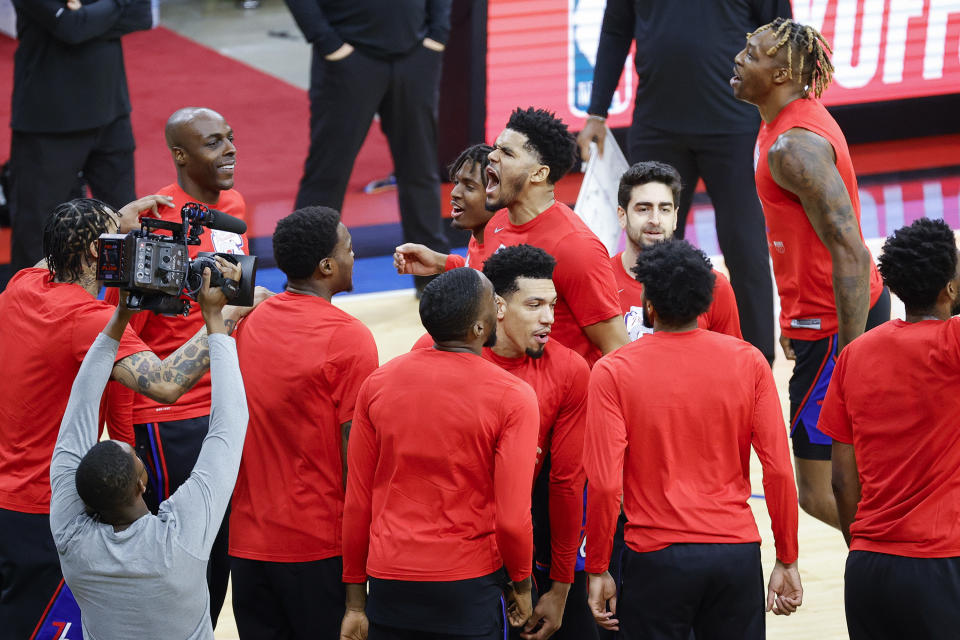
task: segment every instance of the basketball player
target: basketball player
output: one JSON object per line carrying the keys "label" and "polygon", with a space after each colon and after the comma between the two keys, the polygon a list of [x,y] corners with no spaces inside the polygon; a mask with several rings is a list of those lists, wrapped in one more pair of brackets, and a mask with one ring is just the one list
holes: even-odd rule
{"label": "basketball player", "polygon": [[589,367],[575,352],[550,339],[557,296],[551,277],[556,263],[544,250],[526,245],[505,247],[485,261],[483,272],[491,281],[500,300],[496,344],[483,350],[484,357],[530,384],[536,393],[540,410],[539,453],[533,489],[533,515],[535,558],[534,571],[539,599],[521,637],[540,640],[550,637],[583,640],[596,636],[596,628],[586,603],[586,579],[578,552],[581,540],[584,480],[582,465],[583,435]]}
{"label": "basketball player", "polygon": [[838,353],[858,335],[890,318],[889,295],[884,289],[862,236],[857,182],[844,135],[818,99],[830,83],[833,70],[828,46],[816,29],[780,18],[749,33],[746,46],[736,57],[731,85],[736,98],[757,105],[762,121],[755,152],[756,183],[767,226],[768,243],[781,303],[781,344],[788,359],[796,360],[789,386],[791,426],[800,505],[807,513],[834,527],[839,527],[836,504],[830,484],[831,439],[817,428],[820,408]]}
{"label": "basketball player", "polygon": [[[777,558],[767,590],[766,609],[785,614],[793,613],[803,600],[797,564],[797,502],[781,409],[770,366],[759,350],[744,341],[697,327],[697,317],[709,308],[715,279],[705,255],[682,240],[669,240],[642,251],[635,272],[644,286],[643,305],[655,332],[602,359],[591,372],[583,463],[588,477],[586,569],[589,574],[589,602],[595,618],[604,629],[619,629],[618,639],[650,638],[688,640],[691,629],[699,640],[713,638],[764,639],[764,600],[758,529],[748,502],[752,490],[749,475],[751,445],[762,463],[764,489],[773,529]],[[621,595],[607,569],[621,499],[626,518]]]}
{"label": "basketball player", "polygon": [[905,320],[893,320],[856,339],[841,353],[821,413],[821,429],[833,439],[833,478],[841,529],[850,548],[845,571],[845,605],[848,630],[852,640],[881,640],[910,637],[938,640],[956,637],[960,624],[960,481],[960,440],[957,436],[956,418],[960,410],[960,399],[954,391],[960,383],[960,319],[954,317],[960,310],[960,272],[954,232],[942,221],[922,218],[888,237],[878,264],[885,284],[905,303]]}
{"label": "basketball player", "polygon": [[[624,318],[629,337],[634,340],[650,330],[642,323],[642,286],[634,277],[633,268],[641,251],[662,241],[671,239],[677,227],[678,213],[677,204],[682,188],[680,174],[671,166],[660,162],[648,161],[634,164],[621,177],[618,190],[618,221],[626,236],[625,250],[612,257],[611,262],[616,278]],[[714,269],[716,281],[711,306],[698,320],[698,327],[727,334],[742,339],[737,305],[733,290],[728,279]]]}
{"label": "basketball player", "polygon": [[533,552],[530,501],[539,424],[538,400],[530,386],[481,357],[482,346],[495,344],[497,311],[492,285],[480,272],[465,267],[441,274],[425,287],[420,303],[420,319],[436,343],[433,349],[417,349],[392,360],[367,377],[359,391],[348,450],[348,478],[343,520],[343,553],[346,608],[340,637],[363,639],[377,639],[444,640],[463,636],[478,640],[503,639],[505,613],[500,600],[507,570],[511,590],[510,623],[516,627],[526,623],[532,612],[530,575]]}

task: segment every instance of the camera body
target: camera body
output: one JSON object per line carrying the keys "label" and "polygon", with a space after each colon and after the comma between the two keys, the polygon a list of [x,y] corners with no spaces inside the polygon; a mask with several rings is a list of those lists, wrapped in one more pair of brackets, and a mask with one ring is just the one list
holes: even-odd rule
{"label": "camera body", "polygon": [[[211,268],[211,287],[222,286],[224,279],[213,258],[219,256],[241,266],[242,272],[237,294],[230,299],[231,305],[252,306],[256,272],[256,256],[200,252],[195,260],[189,257],[189,245],[198,245],[205,226],[242,233],[246,229],[242,221],[191,202],[182,206],[180,223],[150,218],[142,219],[140,229],[125,234],[102,234],[98,240],[97,277],[105,286],[120,287],[129,291],[128,308],[140,310],[151,310],[158,314],[187,315],[202,285],[203,268]],[[157,229],[171,231],[170,235],[153,232]]]}

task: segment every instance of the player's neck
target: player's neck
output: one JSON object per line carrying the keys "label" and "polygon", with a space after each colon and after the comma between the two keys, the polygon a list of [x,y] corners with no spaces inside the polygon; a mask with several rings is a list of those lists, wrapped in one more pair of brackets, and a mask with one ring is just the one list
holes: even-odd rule
{"label": "player's neck", "polygon": [[79,286],[92,296],[97,298],[100,288],[100,283],[96,278],[96,270],[94,265],[84,265],[78,277],[74,280],[66,281],[59,278],[54,278],[53,282],[75,284]]}
{"label": "player's neck", "polygon": [[635,244],[628,238],[625,248],[621,256],[621,264],[628,275],[633,275],[631,270],[636,264],[641,250],[640,246]]}
{"label": "player's neck", "polygon": [[295,280],[289,280],[286,286],[286,291],[292,293],[323,298],[330,303],[333,295],[338,292],[325,285],[323,281],[311,279],[299,279]]}
{"label": "player's neck", "polygon": [[668,333],[679,333],[691,331],[698,327],[696,318],[687,323],[674,325],[675,324],[667,324],[662,322],[659,317],[655,317],[653,323],[655,333],[661,332]]}
{"label": "player's neck", "polygon": [[904,317],[905,322],[910,323],[915,323],[928,320],[932,320],[947,321],[951,316],[950,307],[935,307],[922,311],[915,312],[907,311]]}
{"label": "player's neck", "polygon": [[478,342],[452,341],[447,341],[443,342],[438,342],[434,344],[434,349],[441,351],[460,353],[472,353],[478,356],[482,354],[482,344]]}
{"label": "player's neck", "polygon": [[496,343],[491,349],[498,357],[509,359],[516,359],[526,356],[526,351],[518,346],[510,340],[506,338],[506,334],[503,332],[502,327],[498,327],[498,337],[502,337],[502,339],[498,339]]}
{"label": "player's neck", "polygon": [[555,204],[555,199],[553,186],[532,189],[508,207],[508,214],[511,224],[518,226],[531,221]]}
{"label": "player's neck", "polygon": [[189,197],[209,206],[217,206],[221,190],[217,189],[210,189],[202,186],[193,181],[186,175],[178,173],[178,185]]}
{"label": "player's neck", "polygon": [[772,92],[768,98],[763,104],[759,104],[758,107],[762,120],[768,124],[774,120],[786,106],[798,99],[803,99],[802,90],[794,89],[788,91]]}
{"label": "player's neck", "polygon": [[150,512],[142,498],[139,498],[136,503],[121,510],[112,516],[109,521],[102,519],[108,524],[112,525],[116,533],[125,530],[142,517],[148,515]]}
{"label": "player's neck", "polygon": [[484,224],[470,231],[473,238],[478,244],[482,245],[484,242],[484,232],[487,224]]}

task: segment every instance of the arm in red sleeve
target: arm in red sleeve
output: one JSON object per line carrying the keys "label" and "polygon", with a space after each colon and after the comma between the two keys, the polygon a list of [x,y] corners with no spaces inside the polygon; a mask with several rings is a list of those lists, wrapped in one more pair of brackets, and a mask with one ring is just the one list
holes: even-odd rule
{"label": "arm in red sleeve", "polygon": [[465,258],[456,254],[452,253],[447,256],[444,267],[444,271],[449,271],[453,269],[462,267],[466,266],[466,262]]}
{"label": "arm in red sleeve", "polygon": [[757,454],[763,470],[763,485],[774,537],[777,559],[786,564],[792,564],[798,558],[798,498],[782,410],[771,370],[761,354],[757,351],[755,367],[757,377],[756,398],[752,444]]}
{"label": "arm in red sleeve", "polygon": [[134,392],[118,382],[111,380],[108,384],[105,396],[106,408],[105,417],[108,433],[110,439],[123,441],[130,445],[135,447],[135,437],[132,417]]}
{"label": "arm in red sleeve", "polygon": [[588,386],[590,370],[583,358],[571,355],[572,368],[568,386],[553,429],[551,444],[551,463],[549,493],[549,505],[551,540],[551,557],[550,578],[555,581],[572,584],[580,538],[580,531],[583,515],[583,494],[585,479],[582,462]]}
{"label": "arm in red sleeve", "polygon": [[495,516],[496,520],[496,540],[510,579],[517,583],[531,576],[533,549],[531,511],[531,489],[536,458],[537,440],[539,429],[539,410],[535,393],[526,383],[518,381],[518,385],[509,389],[501,401],[501,415],[504,423],[496,447],[494,475]]}
{"label": "arm in red sleeve", "polygon": [[738,308],[732,287],[728,279],[716,271],[716,281],[713,292],[713,300],[709,309],[706,314],[708,321],[707,329],[712,331],[729,335],[743,340],[741,329]]}
{"label": "arm in red sleeve", "polygon": [[623,476],[624,456],[627,445],[626,426],[616,387],[607,362],[600,360],[591,373],[589,384],[583,460],[587,481],[586,563],[585,570],[589,573],[602,573],[607,570],[623,491]]}
{"label": "arm in red sleeve", "polygon": [[372,494],[374,475],[379,455],[379,451],[375,432],[368,415],[369,385],[364,382],[358,395],[348,446],[348,474],[342,528],[343,578],[344,583],[365,583],[372,513]]}
{"label": "arm in red sleeve", "polygon": [[[570,308],[578,325],[584,327],[621,315],[620,299],[617,290],[615,277],[609,257],[604,246],[595,235],[584,233],[571,233],[554,251],[557,264],[555,268],[553,279],[559,294]],[[624,325],[621,318],[620,325]]]}

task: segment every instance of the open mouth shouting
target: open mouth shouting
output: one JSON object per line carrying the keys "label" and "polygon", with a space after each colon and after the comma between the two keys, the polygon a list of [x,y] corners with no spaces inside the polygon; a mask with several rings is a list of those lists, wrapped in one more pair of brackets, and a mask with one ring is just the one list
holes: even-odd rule
{"label": "open mouth shouting", "polygon": [[541,346],[545,345],[548,341],[551,330],[550,328],[546,328],[538,331],[533,334],[534,339],[537,344]]}
{"label": "open mouth shouting", "polygon": [[488,166],[485,171],[487,180],[485,191],[486,195],[489,196],[493,194],[498,190],[500,183],[500,178],[498,173],[492,166]]}

